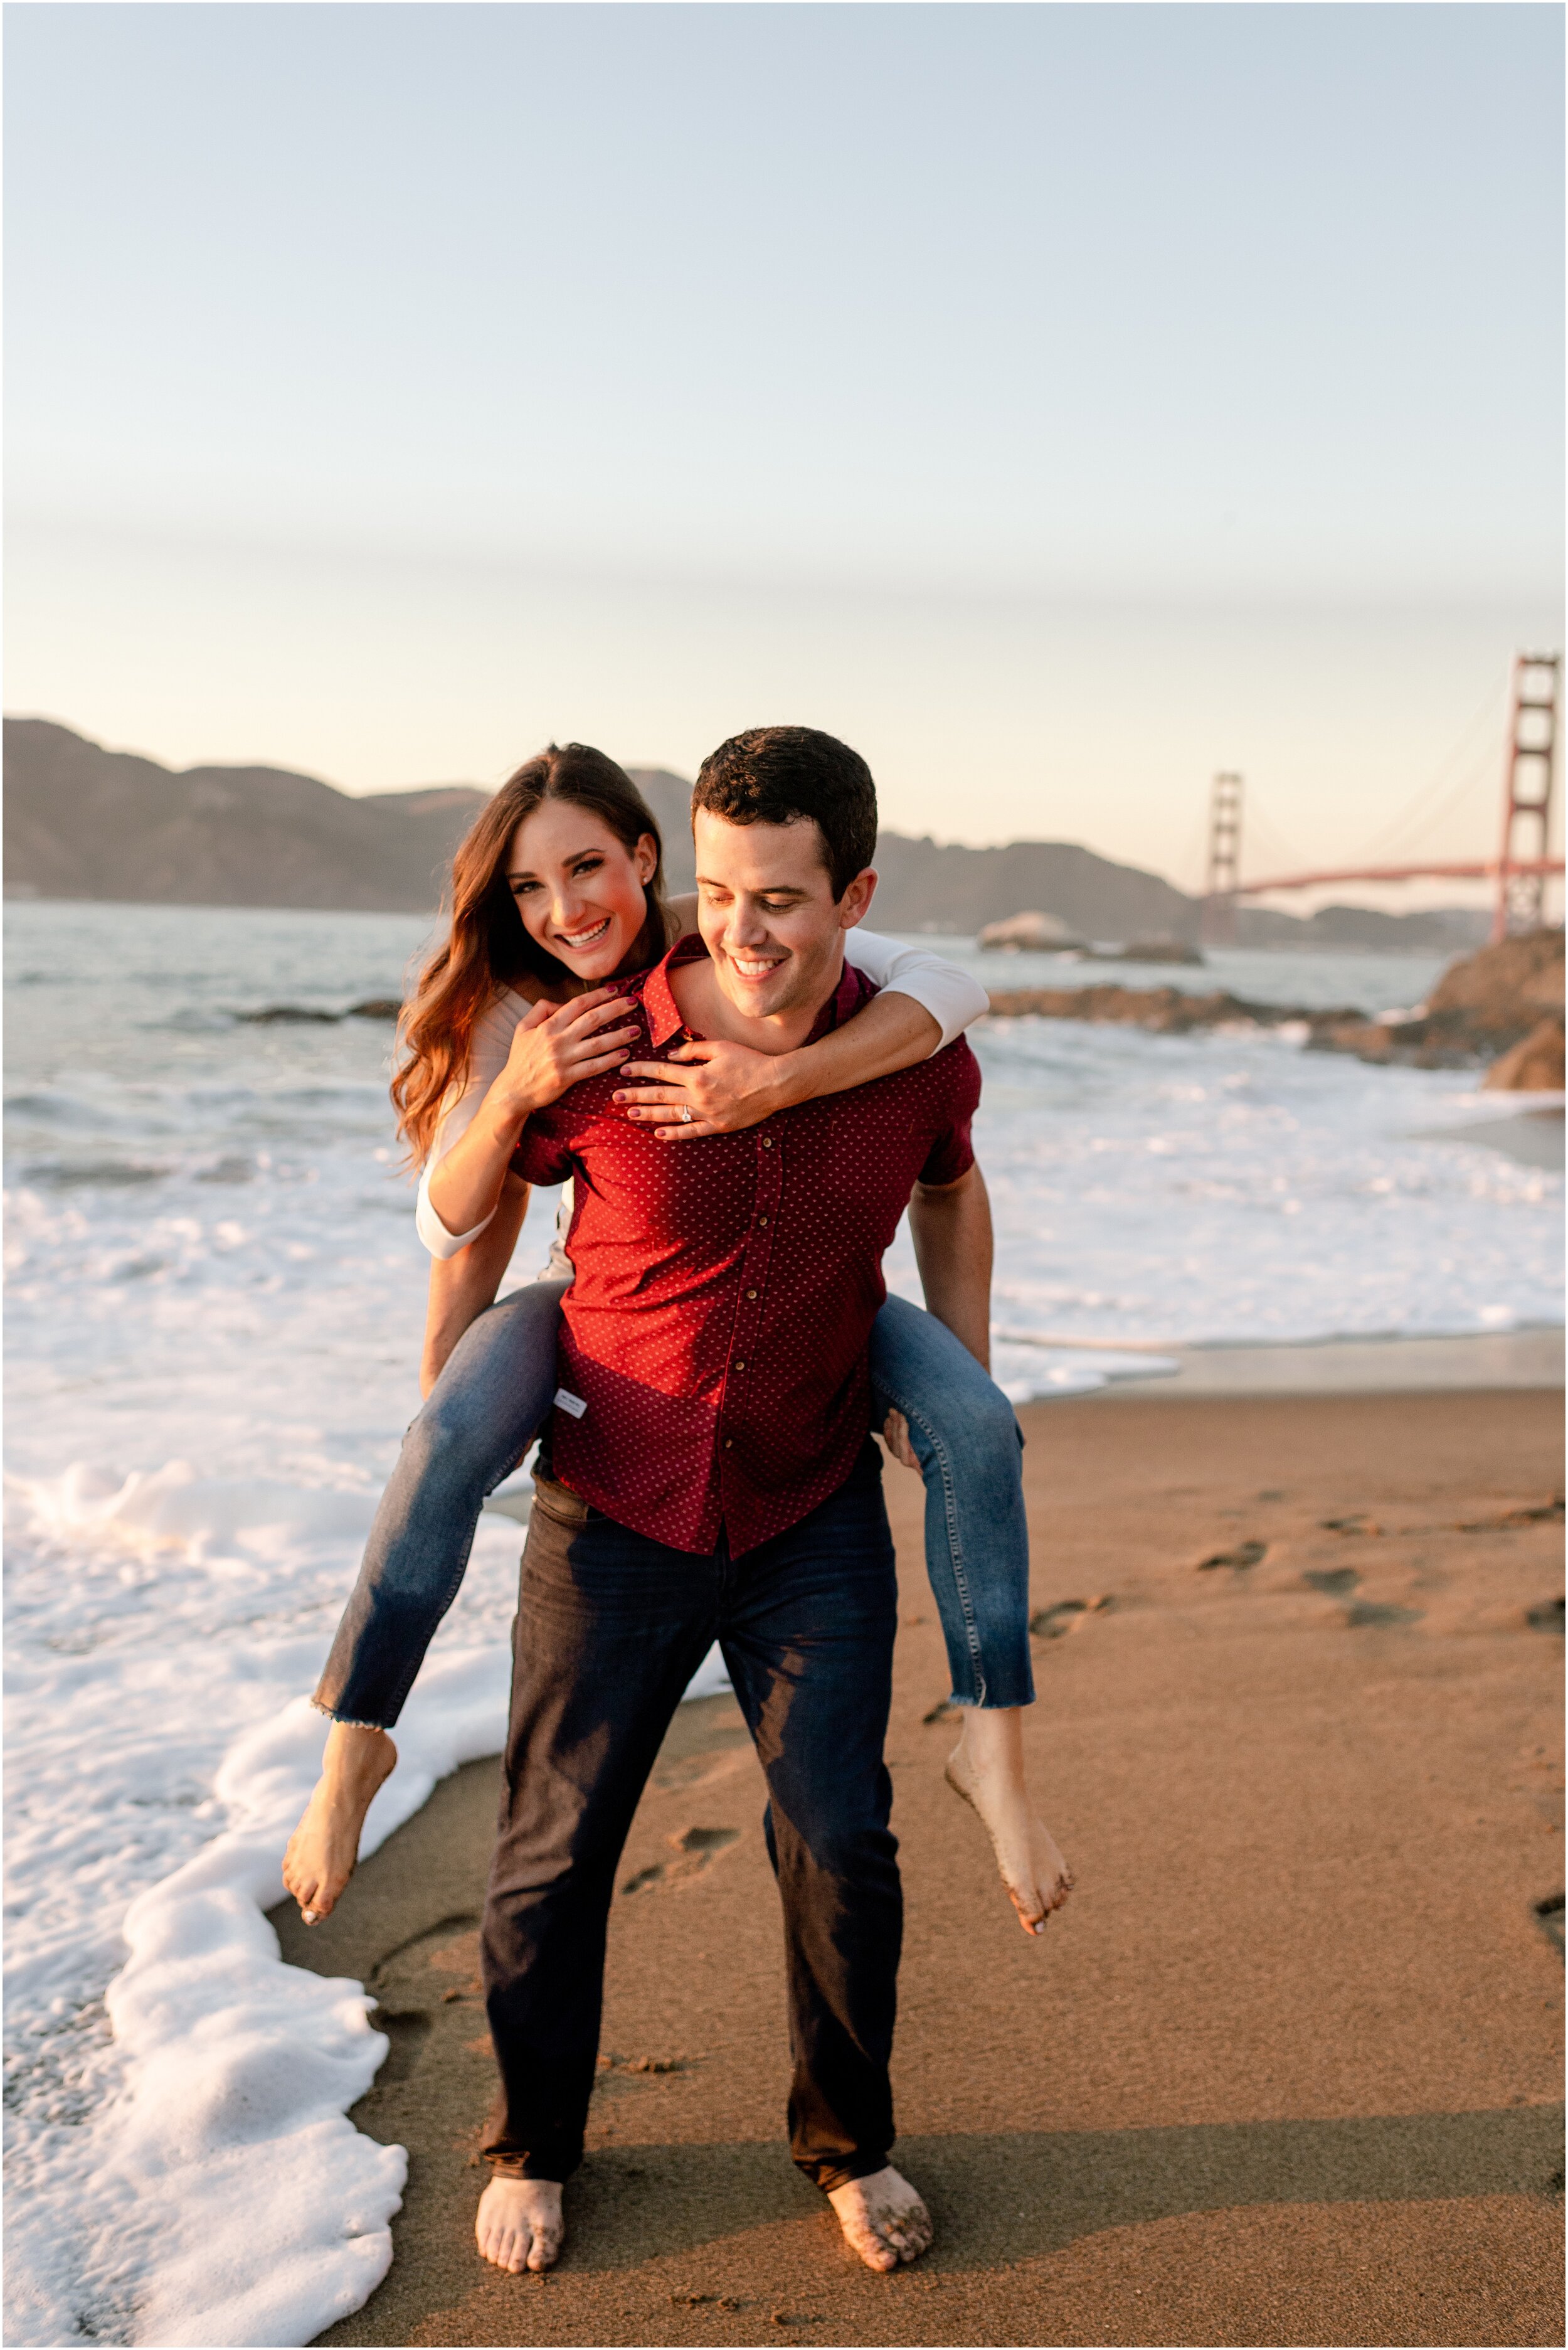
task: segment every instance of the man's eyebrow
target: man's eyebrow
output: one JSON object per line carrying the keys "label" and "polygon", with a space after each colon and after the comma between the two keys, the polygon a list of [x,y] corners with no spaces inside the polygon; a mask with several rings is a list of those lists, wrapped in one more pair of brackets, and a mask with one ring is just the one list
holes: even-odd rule
{"label": "man's eyebrow", "polygon": [[[772,884],[763,883],[750,894],[775,896],[784,895],[803,898],[810,894],[804,886],[780,882]],[[696,877],[699,885],[711,888],[728,889],[732,886],[710,877],[705,877],[699,872]]]}

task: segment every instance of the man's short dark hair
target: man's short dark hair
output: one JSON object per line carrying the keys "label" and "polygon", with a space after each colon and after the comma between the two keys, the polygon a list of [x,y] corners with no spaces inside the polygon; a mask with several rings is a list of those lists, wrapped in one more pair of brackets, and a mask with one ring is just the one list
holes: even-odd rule
{"label": "man's short dark hair", "polygon": [[849,747],[823,732],[802,726],[773,726],[749,730],[726,741],[702,763],[692,795],[692,813],[704,809],[732,824],[786,824],[807,817],[817,827],[835,901],[841,900],[851,880],[872,864],[878,828],[875,785],[866,762]]}

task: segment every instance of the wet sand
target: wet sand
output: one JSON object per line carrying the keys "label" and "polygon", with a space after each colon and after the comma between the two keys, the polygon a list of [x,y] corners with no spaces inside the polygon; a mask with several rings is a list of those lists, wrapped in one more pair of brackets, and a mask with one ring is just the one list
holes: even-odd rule
{"label": "wet sand", "polygon": [[917,2268],[880,2280],[850,2261],[825,2204],[790,2169],[781,2126],[786,2079],[776,1908],[760,1833],[760,1777],[728,1697],[682,1708],[628,1844],[612,1932],[601,2078],[564,2263],[548,2280],[503,2278],[473,2251],[474,2135],[492,2085],[473,1940],[495,1805],[495,1764],[463,1770],[359,1872],[337,1916],[312,1932],[275,1911],[287,1959],[368,1982],[393,2047],[356,2122],[411,2153],[392,2272],[365,2309],[319,2338],[352,2344],[1547,2344],[1560,2342],[1562,1903],[1560,1394],[1521,1391],[1247,1399],[1105,1397],[1025,1407],[1040,1701],[1028,1721],[1033,1771],[1080,1888],[1038,1945],[1012,1923],[976,1824],[943,1785],[945,1670],[920,1557],[918,1482],[888,1471],[904,1599],[890,1745],[909,1912],[897,2068],[900,2163],[928,2193],[940,2240]]}

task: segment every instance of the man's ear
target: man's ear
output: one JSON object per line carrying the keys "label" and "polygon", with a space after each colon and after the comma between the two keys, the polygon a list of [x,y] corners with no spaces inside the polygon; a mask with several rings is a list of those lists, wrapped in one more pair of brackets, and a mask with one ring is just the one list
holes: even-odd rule
{"label": "man's ear", "polygon": [[870,906],[877,882],[877,875],[873,868],[866,868],[849,882],[838,907],[841,927],[846,930],[861,922]]}

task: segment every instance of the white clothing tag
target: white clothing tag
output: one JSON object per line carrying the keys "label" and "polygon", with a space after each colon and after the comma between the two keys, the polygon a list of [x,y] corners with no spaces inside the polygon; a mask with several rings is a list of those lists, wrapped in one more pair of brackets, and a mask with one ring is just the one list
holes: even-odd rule
{"label": "white clothing tag", "polygon": [[567,1412],[576,1419],[583,1417],[587,1408],[585,1400],[561,1388],[556,1390],[554,1399],[556,1405]]}

